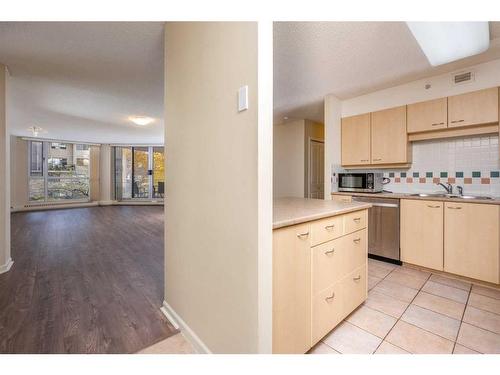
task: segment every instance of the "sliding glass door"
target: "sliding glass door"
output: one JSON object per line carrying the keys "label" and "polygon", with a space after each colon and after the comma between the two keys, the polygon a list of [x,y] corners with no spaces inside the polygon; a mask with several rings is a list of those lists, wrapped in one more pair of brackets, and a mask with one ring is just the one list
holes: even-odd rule
{"label": "sliding glass door", "polygon": [[117,200],[127,200],[131,199],[142,200],[163,199],[164,195],[164,147],[142,146],[121,147],[115,147],[114,158],[115,156],[115,196]]}

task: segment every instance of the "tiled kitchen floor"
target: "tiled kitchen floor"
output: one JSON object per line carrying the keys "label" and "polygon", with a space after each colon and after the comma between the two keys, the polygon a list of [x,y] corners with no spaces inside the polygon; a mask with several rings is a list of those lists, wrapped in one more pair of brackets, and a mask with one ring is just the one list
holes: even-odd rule
{"label": "tiled kitchen floor", "polygon": [[371,354],[403,354],[416,353],[435,354],[500,353],[500,289],[488,288],[463,281],[406,267],[402,267],[369,259],[368,274],[368,299],[308,353],[315,354]]}

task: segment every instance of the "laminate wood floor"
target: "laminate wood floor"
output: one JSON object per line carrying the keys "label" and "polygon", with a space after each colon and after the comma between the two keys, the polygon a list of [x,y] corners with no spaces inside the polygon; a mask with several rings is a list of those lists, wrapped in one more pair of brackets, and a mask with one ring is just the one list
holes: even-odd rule
{"label": "laminate wood floor", "polygon": [[132,353],[167,338],[177,332],[160,311],[164,287],[164,216],[163,207],[153,206],[110,206],[33,212],[12,214],[12,257],[15,263],[10,271],[0,276],[0,353]]}

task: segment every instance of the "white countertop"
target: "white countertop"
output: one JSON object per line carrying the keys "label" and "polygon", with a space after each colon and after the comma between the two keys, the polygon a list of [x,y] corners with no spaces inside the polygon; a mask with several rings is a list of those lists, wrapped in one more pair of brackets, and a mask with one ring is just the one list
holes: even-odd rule
{"label": "white countertop", "polygon": [[286,197],[288,198],[276,198],[273,203],[273,229],[279,228],[302,223],[323,218],[360,210],[370,208],[371,204],[367,203],[357,202],[346,203],[329,200],[298,198]]}

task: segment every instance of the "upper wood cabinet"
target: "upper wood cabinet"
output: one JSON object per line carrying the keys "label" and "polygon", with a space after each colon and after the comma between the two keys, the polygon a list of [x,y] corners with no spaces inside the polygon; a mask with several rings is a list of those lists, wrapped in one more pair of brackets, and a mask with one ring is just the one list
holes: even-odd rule
{"label": "upper wood cabinet", "polygon": [[400,237],[401,251],[401,260],[404,262],[437,270],[443,270],[443,224],[444,220],[443,215],[443,202],[436,201],[414,200],[406,200],[401,200],[401,207],[400,211],[401,217]]}
{"label": "upper wood cabinet", "polygon": [[343,118],[341,124],[341,151],[342,165],[348,166],[355,165],[363,165],[370,164],[370,113]]}
{"label": "upper wood cabinet", "polygon": [[482,90],[481,90],[454,96],[448,97],[448,127],[458,127],[482,124],[494,123],[499,121],[499,117],[498,112],[499,108],[498,93],[498,87]]}
{"label": "upper wood cabinet", "polygon": [[500,232],[500,206],[483,204],[467,203],[445,203],[444,214],[444,271],[497,284],[499,283]]}
{"label": "upper wood cabinet", "polygon": [[447,128],[448,121],[447,102],[447,97],[433,100],[407,105],[407,125],[408,133],[412,133],[436,130],[439,129]]}
{"label": "upper wood cabinet", "polygon": [[407,139],[406,106],[403,106],[375,112],[371,113],[371,160],[372,164],[390,164],[407,163],[409,154],[408,149],[409,145]]}

